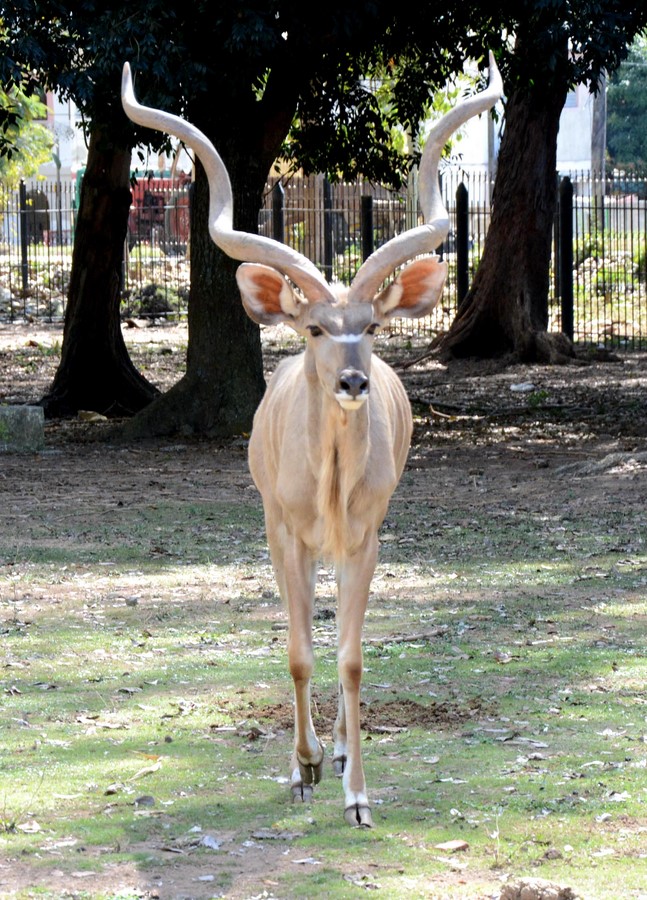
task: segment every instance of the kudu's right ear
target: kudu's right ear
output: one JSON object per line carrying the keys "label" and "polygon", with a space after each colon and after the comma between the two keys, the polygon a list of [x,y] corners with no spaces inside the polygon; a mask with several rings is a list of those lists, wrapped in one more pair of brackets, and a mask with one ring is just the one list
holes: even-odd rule
{"label": "kudu's right ear", "polygon": [[375,300],[373,305],[377,313],[385,318],[397,316],[410,317],[421,317],[431,313],[440,299],[447,274],[447,263],[434,256],[416,260],[404,267],[395,279]]}
{"label": "kudu's right ear", "polygon": [[274,325],[284,322],[292,322],[299,316],[304,304],[297,296],[283,275],[274,268],[262,264],[242,263],[235,274],[245,309],[252,320],[261,325]]}

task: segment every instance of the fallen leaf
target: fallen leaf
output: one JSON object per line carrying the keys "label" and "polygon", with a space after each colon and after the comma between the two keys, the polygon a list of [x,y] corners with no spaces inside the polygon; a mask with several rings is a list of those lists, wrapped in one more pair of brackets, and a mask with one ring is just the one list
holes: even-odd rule
{"label": "fallen leaf", "polygon": [[145,767],[141,769],[132,776],[129,780],[132,781],[137,780],[141,778],[146,777],[160,770],[163,762],[159,761],[150,766]]}
{"label": "fallen leaf", "polygon": [[356,887],[369,890],[380,890],[380,884],[372,880],[370,875],[363,874],[359,874],[357,875],[344,875],[344,879]]}
{"label": "fallen leaf", "polygon": [[292,832],[283,830],[261,829],[252,833],[252,837],[257,840],[284,840],[291,841],[303,836],[303,832]]}
{"label": "fallen leaf", "polygon": [[454,839],[434,845],[434,849],[449,852],[461,852],[469,849],[469,845],[466,841],[458,839]]}
{"label": "fallen leaf", "polygon": [[200,845],[212,850],[216,851],[220,849],[222,842],[218,840],[212,836],[207,834],[202,837],[200,841]]}
{"label": "fallen leaf", "polygon": [[34,834],[40,832],[41,828],[39,824],[34,820],[31,820],[24,823],[17,825],[16,828],[26,834]]}
{"label": "fallen leaf", "polygon": [[512,662],[520,657],[515,656],[502,652],[497,652],[493,655],[496,662],[502,665],[506,665]]}
{"label": "fallen leaf", "polygon": [[531,746],[543,749],[547,749],[549,745],[547,743],[537,740],[537,739],[521,737],[514,737],[513,740],[516,743],[521,743],[530,744]]}
{"label": "fallen leaf", "polygon": [[94,727],[95,728],[99,728],[112,730],[125,729],[130,727],[124,723],[117,723],[102,721],[94,717],[81,715],[76,718],[77,723]]}

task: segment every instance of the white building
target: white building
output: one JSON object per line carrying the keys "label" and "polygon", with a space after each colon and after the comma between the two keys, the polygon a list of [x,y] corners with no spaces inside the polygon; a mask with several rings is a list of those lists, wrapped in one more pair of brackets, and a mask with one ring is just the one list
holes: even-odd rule
{"label": "white building", "polygon": [[560,118],[560,125],[557,144],[557,167],[560,172],[590,172],[593,166],[592,160],[594,139],[593,132],[594,96],[585,85],[579,85],[576,89],[568,94],[566,102]]}
{"label": "white building", "polygon": [[57,160],[60,164],[60,178],[74,180],[78,170],[84,166],[87,159],[87,147],[81,124],[81,117],[75,105],[70,101],[60,100],[53,92],[47,92],[46,103],[48,112],[45,124],[52,131],[55,140],[52,159],[40,167],[39,173],[49,179],[55,179],[59,175]]}
{"label": "white building", "polygon": [[[589,172],[592,167],[592,137],[594,98],[585,85],[581,85],[569,94],[560,118],[557,146],[557,168],[559,172]],[[498,104],[499,119],[495,122],[489,113],[468,121],[461,131],[459,139],[453,143],[452,161],[468,172],[480,172],[494,169],[499,150],[502,124],[502,106]]]}

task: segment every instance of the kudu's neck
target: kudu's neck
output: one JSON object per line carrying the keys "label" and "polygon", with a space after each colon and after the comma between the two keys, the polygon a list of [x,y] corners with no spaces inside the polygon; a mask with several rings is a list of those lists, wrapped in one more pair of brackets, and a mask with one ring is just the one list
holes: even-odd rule
{"label": "kudu's neck", "polygon": [[344,456],[344,463],[348,463],[349,470],[361,469],[365,466],[369,443],[370,397],[357,410],[344,410],[329,390],[325,389],[318,376],[313,354],[307,349],[304,356],[304,367],[307,389],[307,438],[310,453],[324,452],[329,448],[334,447],[337,453]]}
{"label": "kudu's neck", "polygon": [[306,433],[308,461],[317,483],[317,507],[323,522],[323,554],[338,561],[351,551],[356,541],[349,516],[351,497],[364,479],[370,450],[370,398],[358,410],[346,411],[323,387],[311,362],[306,357],[307,411]]}

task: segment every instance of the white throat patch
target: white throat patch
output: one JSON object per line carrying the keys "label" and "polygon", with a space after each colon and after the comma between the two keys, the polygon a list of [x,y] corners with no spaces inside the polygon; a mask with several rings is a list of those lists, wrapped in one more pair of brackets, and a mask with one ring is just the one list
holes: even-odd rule
{"label": "white throat patch", "polygon": [[348,411],[352,411],[360,409],[364,404],[368,398],[368,392],[355,398],[341,394],[335,394],[337,401],[343,410]]}

